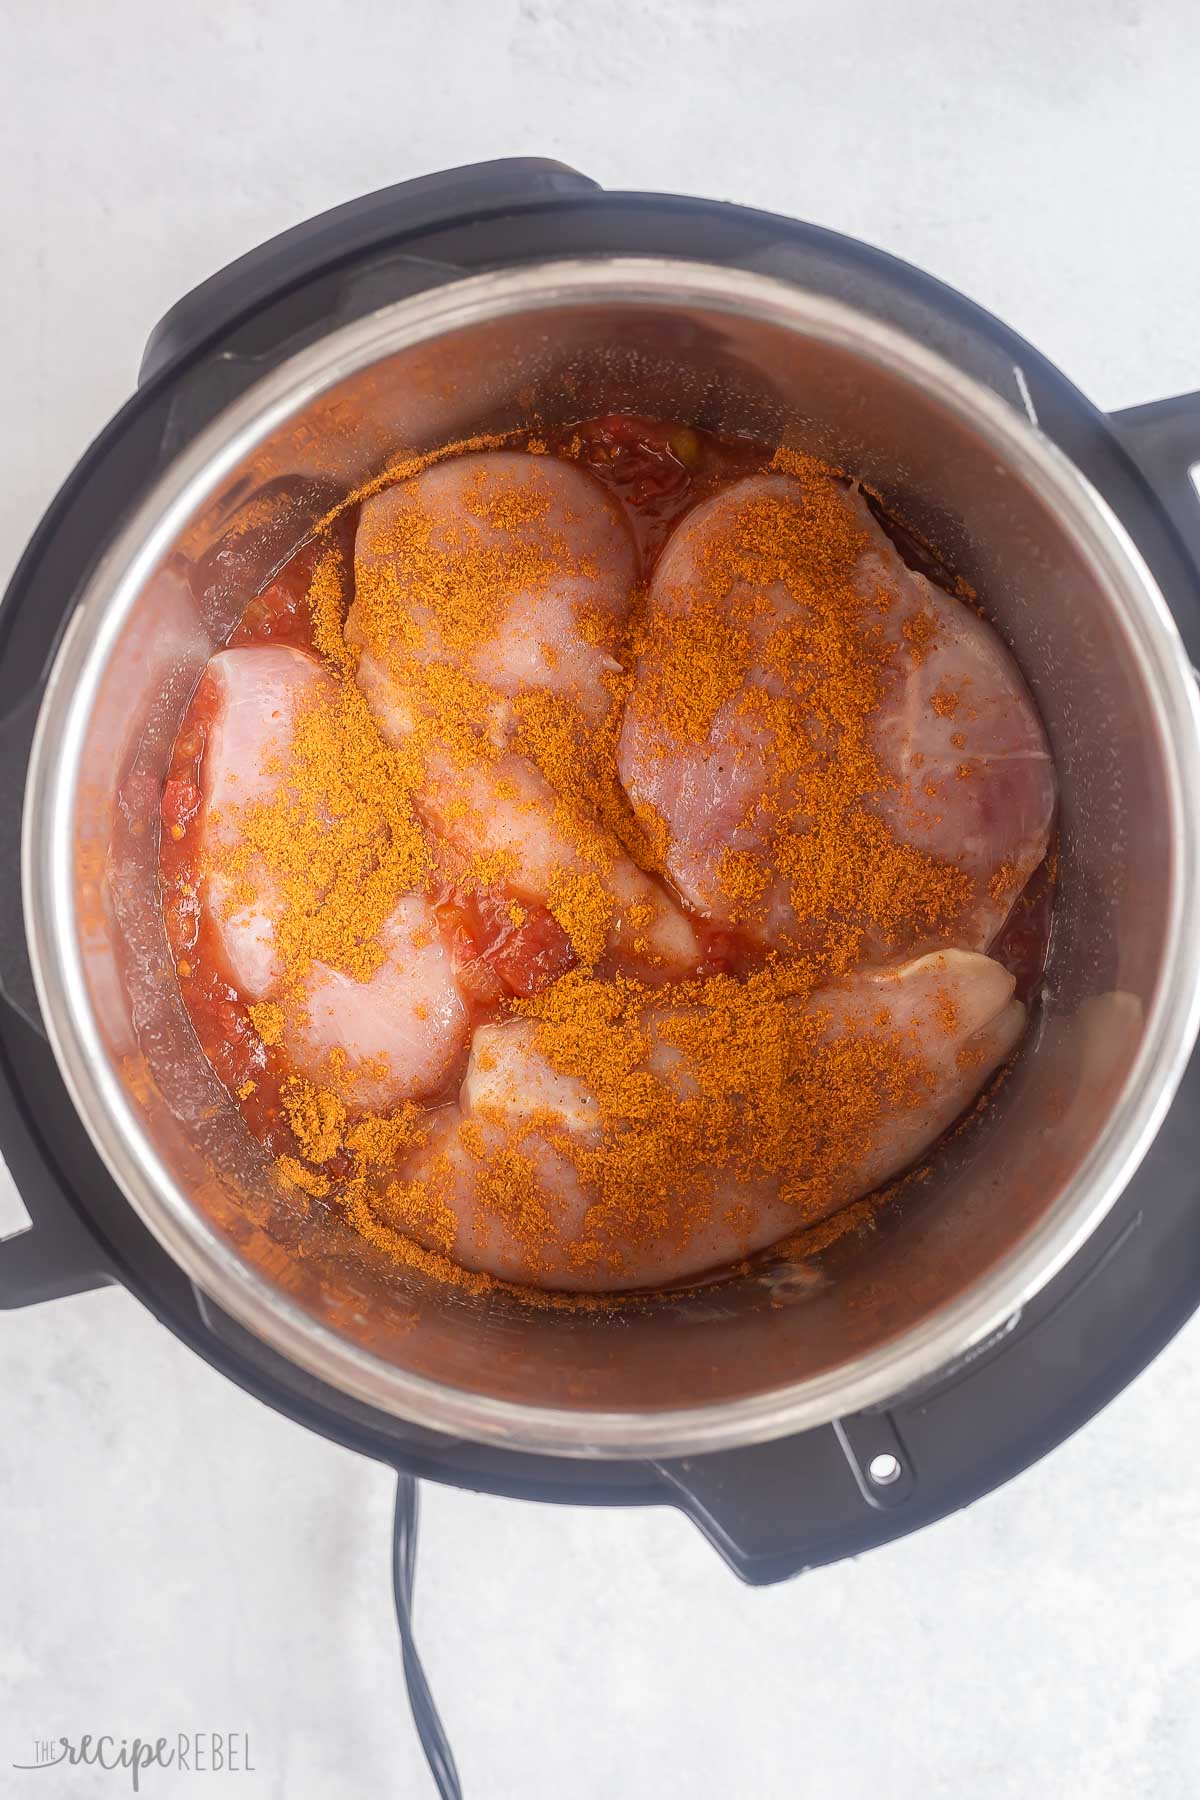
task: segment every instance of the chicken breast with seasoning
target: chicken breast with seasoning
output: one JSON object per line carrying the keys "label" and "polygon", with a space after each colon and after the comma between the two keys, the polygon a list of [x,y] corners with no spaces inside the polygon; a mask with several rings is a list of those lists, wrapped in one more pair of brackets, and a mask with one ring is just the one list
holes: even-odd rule
{"label": "chicken breast with seasoning", "polygon": [[204,897],[231,979],[249,1001],[262,1001],[278,990],[284,974],[275,941],[275,925],[284,904],[279,882],[259,857],[233,873],[229,854],[241,841],[239,819],[246,809],[269,800],[277,793],[301,707],[335,691],[334,680],[314,658],[290,647],[266,647],[226,650],[210,659],[204,678],[209,723],[201,770]]}
{"label": "chicken breast with seasoning", "polygon": [[487,724],[500,740],[509,738],[518,722],[514,706],[533,692],[561,697],[594,729],[612,704],[610,683],[637,574],[635,543],[619,508],[588,473],[556,458],[496,449],[441,461],[363,502],[355,546],[356,598],[347,619],[346,639],[359,649],[359,680],[382,721],[394,713],[393,731],[407,730],[419,667],[450,665],[491,693]]}
{"label": "chicken breast with seasoning", "polygon": [[466,884],[550,915],[562,933],[558,967],[600,961],[647,980],[669,980],[695,967],[702,956],[696,934],[666,887],[636,864],[617,836],[613,814],[628,812],[611,760],[618,658],[637,573],[633,540],[615,504],[591,476],[557,459],[491,451],[443,462],[365,502],[355,543],[356,597],[347,619],[346,641],[357,654],[356,680],[383,732],[421,761],[416,803],[427,823],[452,850]]}
{"label": "chicken breast with seasoning", "polygon": [[[223,651],[208,664],[210,722],[201,772],[205,809],[201,841],[205,905],[230,976],[247,1001],[277,1008],[276,1038],[296,1073],[333,1089],[352,1106],[383,1109],[440,1091],[465,1049],[470,1024],[436,912],[423,893],[403,894],[381,927],[376,948],[351,972],[318,958],[290,969],[284,946],[302,941],[289,916],[290,908],[320,908],[324,894],[306,888],[312,869],[286,867],[288,812],[281,815],[285,836],[277,858],[252,846],[258,840],[270,841],[270,807],[293,796],[301,777],[294,750],[299,722],[313,709],[337,705],[337,684],[310,655],[292,648],[264,646]],[[323,822],[331,832],[336,823],[331,814]]]}
{"label": "chicken breast with seasoning", "polygon": [[[1020,1038],[1026,1013],[1003,966],[976,953],[947,949],[887,970],[860,973],[800,999],[720,979],[675,1004],[652,1002],[588,1034],[587,1069],[570,1066],[572,1028],[521,1018],[477,1030],[458,1107],[439,1115],[431,1137],[408,1161],[391,1201],[409,1209],[408,1226],[420,1238],[422,1216],[454,1221],[452,1255],[465,1266],[511,1280],[577,1291],[623,1290],[684,1280],[729,1264],[825,1217],[913,1165],[968,1107]],[[757,1034],[738,1054],[729,1045],[737,1032]]]}
{"label": "chicken breast with seasoning", "polygon": [[1026,684],[999,637],[967,606],[908,568],[859,495],[823,473],[758,475],[727,487],[687,515],[667,544],[652,581],[636,674],[616,751],[622,782],[665,871],[691,908],[760,944],[791,947],[845,967],[865,955],[878,960],[945,941],[986,949],[1047,848],[1057,792],[1049,749]]}

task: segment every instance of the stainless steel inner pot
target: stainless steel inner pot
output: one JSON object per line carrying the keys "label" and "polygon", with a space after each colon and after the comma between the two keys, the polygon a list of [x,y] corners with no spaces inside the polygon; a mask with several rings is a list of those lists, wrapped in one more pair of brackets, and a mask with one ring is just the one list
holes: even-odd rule
{"label": "stainless steel inner pot", "polygon": [[[271,1346],[338,1389],[385,1411],[470,1439],[581,1456],[664,1456],[734,1446],[815,1426],[900,1393],[996,1329],[1060,1268],[1114,1202],[1161,1123],[1195,1037],[1200,989],[1195,922],[1200,887],[1200,719],[1187,664],[1165,604],[1117,518],[1028,418],[907,336],[803,288],[735,270],[644,258],[559,262],[480,276],[398,303],[326,337],[265,377],[169,466],[95,568],[63,640],[42,707],[26,798],[23,880],[31,955],[45,1023],[72,1097],[109,1169],[149,1228],[208,1296]],[[1061,786],[1061,892],[1044,1010],[994,1103],[943,1147],[867,1236],[846,1236],[811,1265],[784,1265],[607,1315],[531,1310],[505,1298],[478,1300],[386,1265],[318,1205],[279,1188],[198,1050],[175,983],[156,900],[157,795],[172,737],[204,664],[256,586],[286,558],[329,504],[397,455],[470,434],[630,408],[810,449],[864,476],[973,583],[1030,678],[1055,750]]]}

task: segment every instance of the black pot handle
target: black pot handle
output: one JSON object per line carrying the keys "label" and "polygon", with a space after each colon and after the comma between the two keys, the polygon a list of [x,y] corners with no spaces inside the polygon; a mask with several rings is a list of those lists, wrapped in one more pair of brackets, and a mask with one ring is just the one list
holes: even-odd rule
{"label": "black pot handle", "polygon": [[818,1430],[741,1449],[653,1464],[673,1503],[688,1516],[739,1578],[751,1585],[771,1585],[896,1536],[898,1516],[913,1512],[920,1478],[895,1414],[880,1409],[847,1417]]}
{"label": "black pot handle", "polygon": [[240,319],[323,266],[351,258],[397,236],[425,230],[455,218],[501,213],[536,201],[548,202],[598,190],[598,184],[563,163],[543,158],[503,158],[419,177],[360,197],[303,222],[259,246],[201,283],[172,307],[150,334],[139,375],[141,386],[172,362],[214,336],[226,334]]}
{"label": "black pot handle", "polygon": [[1128,452],[1158,496],[1196,569],[1200,571],[1200,494],[1191,478],[1191,470],[1200,465],[1200,391],[1124,409],[1111,415],[1111,423]]}
{"label": "black pot handle", "polygon": [[[9,1080],[0,1078],[0,1137],[5,1163],[29,1214],[30,1226],[0,1239],[0,1312],[88,1291],[113,1281],[116,1276],[103,1250],[58,1188]],[[0,1003],[8,1006],[22,1022],[12,1027],[15,1044],[23,1031],[45,1038],[25,940],[20,862],[24,786],[32,740],[43,691],[40,679],[0,722]]]}
{"label": "black pot handle", "polygon": [[[90,1291],[118,1280],[116,1270],[108,1254],[68,1200],[6,1068],[0,1076],[0,1140],[5,1164],[30,1218],[29,1226],[0,1238],[0,1311],[13,1310]],[[5,1031],[6,1053],[17,1059],[23,1054],[22,1033],[30,1062],[47,1055],[44,1045],[38,1044],[28,1023],[14,1022]]]}
{"label": "black pot handle", "polygon": [[45,1035],[31,972],[25,937],[21,877],[21,847],[24,789],[32,741],[44,686],[39,682],[0,722],[0,998],[16,1011],[41,1037]]}
{"label": "black pot handle", "polygon": [[[118,1280],[97,1244],[63,1200],[41,1198],[31,1203],[31,1225],[0,1239],[0,1311],[13,1310],[87,1292]],[[28,1190],[22,1188],[23,1199],[29,1199]]]}

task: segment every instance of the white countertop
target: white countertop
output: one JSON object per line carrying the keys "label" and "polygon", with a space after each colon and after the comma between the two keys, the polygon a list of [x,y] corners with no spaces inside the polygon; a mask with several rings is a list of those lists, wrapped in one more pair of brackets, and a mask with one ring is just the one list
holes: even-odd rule
{"label": "white countertop", "polygon": [[[132,386],[146,330],[181,291],[271,233],[352,195],[425,171],[502,154],[541,153],[572,163],[610,186],[707,193],[809,218],[895,250],[984,302],[1040,346],[1101,405],[1117,407],[1200,385],[1200,146],[1195,119],[1200,37],[1191,0],[1015,0],[974,8],[927,0],[816,6],[789,0],[646,0],[590,7],[573,0],[448,0],[426,5],[209,0],[202,6],[15,0],[6,11],[0,93],[1,338],[9,350],[0,505],[0,576],[6,576],[58,482]],[[744,1590],[675,1513],[549,1509],[426,1487],[416,1620],[429,1675],[470,1797],[844,1796],[844,1800],[1028,1800],[1029,1795],[1191,1800],[1200,1792],[1200,1501],[1190,1434],[1200,1402],[1200,1325],[1195,1324],[1084,1433],[1000,1493],[920,1536],[770,1591]],[[128,1793],[125,1774],[17,1772],[40,1736],[248,1731],[254,1773],[143,1775],[143,1794],[314,1800],[431,1794],[404,1697],[388,1584],[390,1476],[276,1416],[206,1368],[119,1290],[0,1317],[0,1795],[21,1800]],[[0,1196],[0,1231],[19,1222],[15,1201]]]}

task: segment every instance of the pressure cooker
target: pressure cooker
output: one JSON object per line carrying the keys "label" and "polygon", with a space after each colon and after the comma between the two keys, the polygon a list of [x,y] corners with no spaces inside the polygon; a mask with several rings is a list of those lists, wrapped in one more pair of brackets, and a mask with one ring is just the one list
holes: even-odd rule
{"label": "pressure cooker", "polygon": [[[562,164],[500,161],[413,180],[334,209],[251,252],[182,299],[151,333],[136,392],[82,458],[34,534],[0,611],[0,1147],[28,1208],[30,1227],[0,1243],[0,1303],[11,1308],[118,1281],[224,1374],[319,1432],[417,1477],[543,1500],[681,1506],[743,1579],[769,1583],[924,1525],[1005,1480],[1077,1427],[1146,1363],[1200,1301],[1200,707],[1190,661],[1200,660],[1200,507],[1188,471],[1200,457],[1200,394],[1104,416],[1029,344],[964,297],[892,257],[828,231],[726,203],[604,190]],[[503,1294],[479,1298],[380,1261],[348,1228],[288,1201],[203,1058],[182,1008],[157,903],[156,801],[172,740],[202,670],[246,603],[338,501],[401,450],[620,411],[659,414],[812,452],[864,479],[973,586],[1028,677],[1052,742],[1060,785],[1058,901],[1043,1004],[1009,1079],[865,1233],[609,1314],[533,1309]]]}

